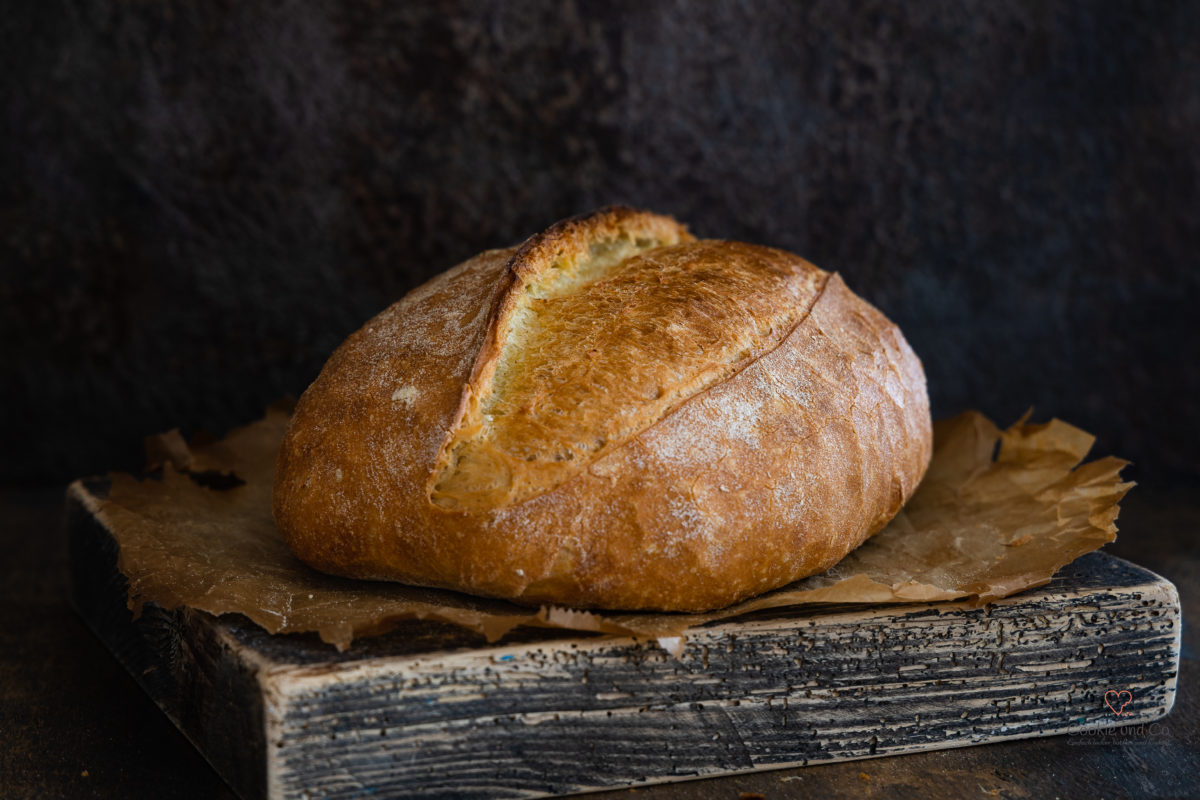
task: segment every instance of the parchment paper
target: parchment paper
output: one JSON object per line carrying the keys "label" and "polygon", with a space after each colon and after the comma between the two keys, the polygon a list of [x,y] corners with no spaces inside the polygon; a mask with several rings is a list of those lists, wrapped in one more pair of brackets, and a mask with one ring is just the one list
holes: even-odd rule
{"label": "parchment paper", "polygon": [[1079,466],[1095,440],[1091,435],[1062,421],[1028,425],[1027,416],[1003,432],[981,414],[971,411],[936,424],[933,462],[916,495],[890,525],[828,571],[722,610],[703,614],[590,612],[551,607],[535,609],[449,591],[331,577],[310,569],[291,554],[274,527],[271,510],[274,459],[290,412],[276,405],[262,419],[210,444],[189,446],[176,431],[147,441],[148,458],[161,468],[161,479],[112,474],[111,492],[98,511],[120,546],[118,567],[129,580],[129,605],[137,615],[146,601],[169,609],[188,606],[215,614],[241,613],[272,633],[317,632],[321,639],[344,650],[354,638],[385,632],[405,618],[437,619],[475,629],[492,641],[520,624],[653,637],[678,655],[688,627],[761,609],[814,602],[881,603],[966,599],[977,605],[1046,583],[1060,567],[1114,539],[1119,500],[1133,484],[1120,481],[1119,472],[1128,463],[1110,456]]}

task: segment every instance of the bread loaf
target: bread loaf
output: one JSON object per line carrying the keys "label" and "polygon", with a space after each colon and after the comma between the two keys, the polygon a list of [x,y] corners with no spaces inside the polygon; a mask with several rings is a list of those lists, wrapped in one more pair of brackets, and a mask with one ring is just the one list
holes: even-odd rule
{"label": "bread loaf", "polygon": [[299,402],[278,456],[274,501],[276,523],[294,553],[320,571],[448,588],[530,604],[554,603],[580,607],[698,611],[720,607],[826,569],[887,523],[915,490],[931,456],[931,428],[923,368],[897,328],[832,275],[785,251],[744,243],[695,239],[672,218],[622,207],[562,221],[515,248],[486,251],[425,283],[368,322],[341,345]]}

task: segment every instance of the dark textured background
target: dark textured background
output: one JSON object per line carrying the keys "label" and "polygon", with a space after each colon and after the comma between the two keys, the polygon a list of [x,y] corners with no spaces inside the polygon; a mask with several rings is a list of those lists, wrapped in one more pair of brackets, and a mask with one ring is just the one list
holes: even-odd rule
{"label": "dark textured background", "polygon": [[170,427],[219,431],[249,419],[282,393],[298,394],[345,335],[417,282],[486,247],[512,243],[562,217],[617,200],[674,213],[701,235],[738,238],[792,249],[843,277],[899,323],[926,364],[936,416],[977,406],[1006,424],[1031,405],[1097,432],[1100,450],[1133,458],[1132,478],[1161,483],[1199,480],[1200,278],[1200,205],[1200,4],[1163,2],[681,3],[267,2],[65,2],[21,3],[0,17],[0,479],[55,479],[139,464],[141,436]]}

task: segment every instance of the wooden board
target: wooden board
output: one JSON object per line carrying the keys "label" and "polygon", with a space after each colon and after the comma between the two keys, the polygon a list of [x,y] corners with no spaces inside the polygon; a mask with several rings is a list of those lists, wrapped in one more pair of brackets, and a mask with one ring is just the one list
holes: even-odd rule
{"label": "wooden board", "polygon": [[694,630],[682,659],[671,657],[654,642],[540,629],[518,629],[497,643],[441,623],[411,622],[387,636],[365,639],[341,654],[311,636],[271,636],[244,619],[150,606],[136,623],[130,617],[111,533],[87,511],[88,487],[78,482],[69,490],[68,515],[74,602],[90,627],[222,776],[243,798],[534,797],[1048,735],[1157,720],[1174,703],[1181,627],[1178,595],[1170,582],[1135,565],[1097,553],[1081,558],[1045,586],[976,610],[959,603],[776,609]]}

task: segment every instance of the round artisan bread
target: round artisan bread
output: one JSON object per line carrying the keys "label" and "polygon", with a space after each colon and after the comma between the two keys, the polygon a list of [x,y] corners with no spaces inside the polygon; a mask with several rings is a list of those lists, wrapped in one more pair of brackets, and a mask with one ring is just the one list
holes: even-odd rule
{"label": "round artisan bread", "polygon": [[829,568],[889,521],[913,493],[931,456],[931,426],[923,369],[898,329],[838,278],[785,251],[737,242],[697,240],[670,217],[618,207],[560,222],[516,248],[483,252],[412,291],[346,339],[299,402],[278,455],[274,517],[289,546],[305,562],[328,573],[448,588],[518,601],[599,608],[698,611],[720,607]]}

